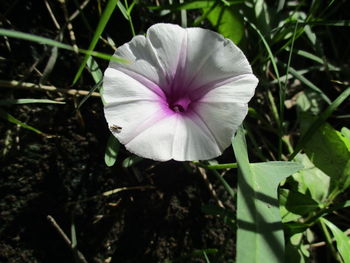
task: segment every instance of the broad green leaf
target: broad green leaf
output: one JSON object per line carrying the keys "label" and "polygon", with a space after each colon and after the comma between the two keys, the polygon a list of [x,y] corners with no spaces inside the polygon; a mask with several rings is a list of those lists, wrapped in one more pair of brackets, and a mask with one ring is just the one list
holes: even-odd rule
{"label": "broad green leaf", "polygon": [[[21,32],[17,31],[4,29],[0,28],[0,36],[5,36],[13,38],[21,39],[42,44],[50,45],[51,46],[55,46],[59,48],[75,52],[75,49],[71,46],[54,40],[39,36],[31,34]],[[114,61],[118,63],[131,63],[128,60],[96,51],[81,49],[77,50],[81,53],[91,56],[97,57],[106,60],[110,60]]]}
{"label": "broad green leaf", "polygon": [[306,263],[305,256],[304,258],[303,254],[298,247],[296,247],[293,245],[287,242],[286,247],[285,262],[288,263]]}
{"label": "broad green leaf", "polygon": [[218,32],[225,37],[231,39],[236,45],[240,42],[244,34],[244,30],[243,21],[241,17],[234,7],[229,7],[221,5],[217,5],[208,15],[207,18],[213,26],[217,28]]}
{"label": "broad green leaf", "polygon": [[331,190],[337,189],[342,191],[349,187],[350,183],[350,141],[326,122],[318,129],[306,144],[304,150],[314,164],[331,178]]}
{"label": "broad green leaf", "polygon": [[119,141],[112,135],[110,135],[109,139],[108,139],[106,147],[104,161],[105,159],[105,164],[110,167],[114,165],[116,161],[117,156],[119,151],[120,145]]}
{"label": "broad green leaf", "polygon": [[324,202],[327,198],[329,193],[330,183],[330,177],[321,170],[316,167],[310,160],[306,154],[298,154],[295,159],[305,167],[293,175],[293,179],[298,183],[297,187],[297,191],[303,194],[308,194],[312,199],[316,201],[320,204]]}
{"label": "broad green leaf", "polygon": [[[104,30],[104,29],[108,22],[118,2],[118,0],[109,0],[103,12],[93,36],[89,46],[88,51],[90,52],[94,50],[99,39]],[[82,72],[85,67],[89,57],[90,57],[90,54],[86,54],[75,76],[73,81],[73,85],[77,82],[80,77]]]}
{"label": "broad green leaf", "polygon": [[279,194],[280,211],[282,222],[285,223],[295,221],[301,217],[299,214],[296,214],[288,210],[285,205],[286,205],[288,198],[289,194],[289,190],[287,189],[280,189]]}
{"label": "broad green leaf", "polygon": [[277,195],[277,188],[281,180],[294,173],[303,167],[299,164],[290,162],[271,162],[251,164],[249,162],[243,129],[244,128],[240,128],[232,142],[238,166],[238,184],[237,207],[237,223],[238,227],[237,234],[237,263],[252,263],[259,262],[280,263],[284,261],[284,239]]}
{"label": "broad green leaf", "polygon": [[318,115],[318,116],[309,127],[308,129],[300,139],[294,150],[294,151],[289,158],[289,160],[292,160],[313,136],[316,131],[319,131],[319,129],[331,115],[349,96],[350,94],[350,87],[347,87],[327,108],[325,111]]}
{"label": "broad green leaf", "polygon": [[336,241],[338,251],[342,258],[344,262],[345,263],[350,263],[350,238],[341,230],[335,225],[331,222],[324,218],[319,219],[322,220],[327,226],[331,231]]}
{"label": "broad green leaf", "polygon": [[350,141],[350,130],[348,128],[344,127],[341,129],[341,131],[342,135],[346,138],[347,138],[348,141]]}
{"label": "broad green leaf", "polygon": [[287,222],[294,221],[302,216],[306,215],[311,212],[319,208],[319,204],[309,196],[298,192],[286,189],[280,189],[280,205],[281,205],[280,209],[282,218],[282,222]]}

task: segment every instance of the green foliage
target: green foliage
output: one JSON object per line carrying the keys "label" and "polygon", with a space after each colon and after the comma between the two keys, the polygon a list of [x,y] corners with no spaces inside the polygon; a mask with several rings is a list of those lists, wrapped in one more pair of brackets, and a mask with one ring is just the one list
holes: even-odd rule
{"label": "green foliage", "polygon": [[73,85],[77,82],[80,77],[82,72],[86,65],[90,56],[90,52],[92,52],[95,48],[98,41],[114,10],[118,2],[118,0],[109,0],[100,19],[100,20],[96,29],[93,36],[87,51],[89,52],[85,55],[85,56],[75,76],[73,81]]}
{"label": "green foliage", "polygon": [[[238,44],[241,40],[244,34],[243,19],[239,15],[237,11],[234,6],[230,7],[219,5],[214,8],[211,11],[208,15],[207,18],[216,29],[220,33],[225,37],[231,39],[234,43]],[[207,11],[207,9],[204,10]]]}
{"label": "green foliage", "polygon": [[309,139],[305,146],[305,151],[311,160],[315,165],[317,167],[327,174],[331,179],[330,191],[332,191],[335,196],[349,187],[350,183],[350,141],[332,127],[326,123],[315,131],[314,135]]}
{"label": "green foliage", "polygon": [[[294,1],[286,0],[272,1],[254,0],[128,1],[107,0],[93,3],[99,7],[90,11],[98,10],[98,24],[87,44],[88,49],[77,49],[68,44],[66,26],[62,27],[56,37],[48,38],[27,33],[1,28],[2,46],[8,48],[15,38],[52,47],[45,63],[37,60],[35,65],[46,65],[42,75],[33,77],[32,82],[55,84],[50,75],[60,61],[59,48],[84,54],[83,62],[69,66],[79,68],[72,83],[77,83],[84,69],[88,69],[92,79],[82,79],[79,84],[91,92],[77,104],[76,109],[80,109],[94,91],[99,90],[102,94],[103,64],[98,59],[110,60],[120,63],[131,63],[124,59],[109,55],[114,51],[105,51],[109,54],[93,51],[98,48],[115,47],[107,37],[106,26],[113,16],[119,16],[128,25],[125,30],[119,24],[113,27],[116,32],[123,31],[129,40],[132,35],[144,32],[147,26],[158,21],[163,21],[191,26],[210,27],[239,45],[243,49],[260,81],[255,97],[250,104],[246,127],[247,143],[243,130],[239,130],[233,141],[233,147],[237,162],[221,163],[215,160],[185,164],[185,168],[192,173],[202,166],[208,173],[208,181],[215,180],[214,189],[219,185],[226,193],[218,192],[218,200],[225,199],[231,206],[218,206],[211,203],[201,205],[202,212],[209,216],[219,216],[233,233],[237,233],[236,246],[237,263],[268,262],[308,262],[318,250],[313,244],[325,240],[332,257],[331,262],[350,263],[350,241],[343,229],[349,228],[349,222],[342,214],[350,205],[348,191],[350,184],[350,138],[348,104],[350,89],[348,82],[349,70],[347,56],[350,50],[343,43],[347,36],[350,20],[334,20],[342,11],[345,1]],[[109,138],[106,146],[104,160],[108,167],[119,166],[125,170],[130,169],[138,179],[143,177],[145,160],[124,151],[117,139],[108,133]],[[181,256],[178,261],[165,260],[168,262],[183,262],[193,258],[199,258],[208,262],[232,262],[220,260],[221,248],[194,248],[189,254]],[[45,103],[64,104],[55,100],[25,98],[16,100],[12,94],[0,101],[1,106],[20,104]],[[0,118],[41,135],[46,135],[41,131],[21,121],[4,110],[0,108]],[[225,175],[235,176],[238,170],[238,188]],[[92,27],[80,9],[79,14],[86,24],[86,32]],[[18,76],[23,82],[29,76],[21,72]],[[121,34],[115,41],[119,45],[125,40]],[[85,30],[78,42],[82,44],[87,35]],[[121,150],[124,156],[121,163],[116,161]],[[237,211],[231,208],[237,200]],[[1,60],[13,61],[10,56]]]}
{"label": "green foliage", "polygon": [[237,263],[250,262],[283,262],[284,256],[284,237],[279,209],[279,205],[277,197],[277,188],[280,182],[284,179],[302,168],[302,166],[296,163],[286,162],[272,162],[249,164],[248,155],[243,130],[241,127],[238,131],[233,141],[233,146],[239,169],[238,178],[237,217]]}
{"label": "green foliage", "polygon": [[105,164],[110,167],[114,165],[116,161],[120,146],[120,144],[118,140],[112,135],[110,135],[106,145],[105,158],[104,156]]}
{"label": "green foliage", "polygon": [[[54,40],[39,36],[31,34],[21,32],[17,31],[4,29],[0,28],[0,36],[3,36],[25,40],[38,43],[48,45],[75,52],[75,51],[74,47]],[[124,59],[114,56],[95,51],[82,49],[78,49],[79,52],[87,55],[88,56],[93,56],[106,60],[110,61],[114,61],[118,63],[130,63],[130,62]]]}
{"label": "green foliage", "polygon": [[350,238],[334,224],[328,220],[324,218],[321,218],[322,222],[326,224],[327,226],[331,231],[335,239],[337,246],[338,251],[342,258],[344,263],[349,263],[350,261]]}

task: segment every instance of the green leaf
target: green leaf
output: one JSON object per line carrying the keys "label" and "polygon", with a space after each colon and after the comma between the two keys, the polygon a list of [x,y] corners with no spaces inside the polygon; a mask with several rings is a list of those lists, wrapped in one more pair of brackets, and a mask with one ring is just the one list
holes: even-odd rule
{"label": "green leaf", "polygon": [[331,222],[324,218],[319,219],[322,220],[327,226],[331,231],[336,241],[338,251],[342,258],[344,262],[345,263],[350,263],[350,238],[341,230],[335,225]]}
{"label": "green leaf", "polygon": [[[211,2],[207,0],[203,1],[204,0],[198,0],[200,1],[195,1],[187,3],[182,3],[176,4],[174,3],[170,5],[166,5],[164,4],[157,6],[149,6],[147,7],[151,10],[192,10],[196,9],[209,8],[212,4]],[[237,2],[245,2],[241,0],[242,1],[234,1]]]}
{"label": "green leaf", "polygon": [[[89,46],[88,51],[93,51],[100,37],[103,32],[105,27],[111,16],[118,2],[118,0],[109,0],[107,3],[106,7],[103,12],[93,36]],[[90,54],[86,54],[75,76],[73,81],[73,85],[77,82],[81,75],[83,70],[85,67],[89,57],[90,57]]]}
{"label": "green leaf", "polygon": [[300,164],[289,162],[271,162],[251,164],[249,162],[243,130],[241,127],[233,140],[233,146],[238,165],[238,185],[237,208],[237,222],[238,226],[237,235],[237,263],[250,263],[259,262],[280,263],[284,261],[284,239],[277,195],[277,189],[279,182],[302,168]]}
{"label": "green leaf", "polygon": [[[96,84],[92,87],[87,95],[80,101],[78,107],[77,105],[77,109],[81,109],[79,108],[90,98],[92,93],[97,89],[99,90],[100,94],[103,94],[102,82],[103,78],[103,74],[97,62],[90,56],[87,61],[87,62],[86,66],[94,80]],[[105,105],[106,104],[104,99],[102,95],[101,98],[103,105]]]}
{"label": "green leaf", "polygon": [[305,91],[300,93],[300,94],[297,98],[296,102],[299,114],[303,114],[305,112],[309,112],[313,114],[313,115],[317,115],[320,114],[324,104],[324,102],[318,92],[307,90]]}
{"label": "green leaf", "polygon": [[289,158],[291,161],[310,139],[312,137],[313,137],[314,133],[319,130],[319,129],[331,115],[346,99],[350,94],[350,87],[348,87],[329,105],[325,111],[318,115],[318,116],[305,133],[301,138],[296,146],[294,151]]}
{"label": "green leaf", "polygon": [[[213,26],[217,28],[218,32],[225,37],[231,39],[236,45],[240,42],[244,34],[244,30],[243,21],[240,16],[238,12],[234,8],[221,5],[217,5],[208,15],[207,18]],[[206,9],[203,11],[206,12]]]}
{"label": "green leaf", "polygon": [[336,130],[326,122],[318,129],[306,144],[304,150],[314,164],[331,178],[331,190],[337,190],[342,191],[349,187],[350,183],[350,142],[347,138],[343,137],[341,133]]}
{"label": "green leaf", "polygon": [[329,193],[330,187],[330,177],[321,170],[316,167],[310,160],[306,154],[297,154],[296,161],[302,164],[304,168],[293,175],[293,179],[298,183],[297,187],[297,191],[303,194],[307,194],[314,200],[322,204],[327,198]]}
{"label": "green leaf", "polygon": [[65,104],[65,102],[61,102],[52,100],[44,99],[3,99],[5,100],[0,100],[0,105],[6,105],[23,104],[39,103],[48,104]]}
{"label": "green leaf", "polygon": [[95,83],[96,84],[101,83],[101,82],[103,78],[103,74],[97,62],[90,56],[87,60],[86,64],[87,68],[92,76]]}
{"label": "green leaf", "polygon": [[119,1],[118,1],[117,5],[120,11],[126,20],[129,20],[129,15],[126,9],[123,4]]}
{"label": "green leaf", "polygon": [[107,142],[105,154],[104,161],[105,159],[105,164],[110,167],[114,165],[116,161],[120,146],[120,144],[118,140],[112,135],[111,134]]}
{"label": "green leaf", "polygon": [[301,217],[299,214],[296,214],[290,211],[286,208],[286,204],[289,196],[289,190],[287,189],[280,189],[279,193],[280,211],[281,216],[283,224],[284,223],[296,221]]}
{"label": "green leaf", "polygon": [[128,157],[123,160],[122,167],[127,168],[131,167],[140,162],[144,159],[143,158],[135,155],[131,155],[133,156]]}
{"label": "green leaf", "polygon": [[0,109],[0,118],[1,118],[8,121],[12,123],[20,126],[24,128],[32,131],[38,134],[39,134],[43,135],[44,133],[37,129],[20,121],[8,113]]}
{"label": "green leaf", "polygon": [[[0,27],[0,34],[1,36],[5,36],[13,38],[21,39],[42,44],[50,45],[51,46],[55,46],[59,48],[75,52],[75,49],[71,46],[54,40],[43,37],[17,31],[12,30],[2,29]],[[78,49],[79,52],[87,55],[97,57],[106,60],[110,60],[118,63],[122,63],[126,64],[131,62],[128,60],[96,51],[87,50],[83,49]]]}
{"label": "green leaf", "polygon": [[341,131],[342,135],[350,141],[350,130],[348,128],[344,127],[341,129]]}
{"label": "green leaf", "polygon": [[265,36],[270,37],[271,35],[270,20],[270,16],[268,7],[265,1],[263,0],[255,0],[254,7],[255,16],[256,20],[256,24],[257,26],[263,34]]}
{"label": "green leaf", "polygon": [[[286,189],[281,189],[280,197],[282,220],[284,222],[288,222],[296,219],[318,209],[319,209],[319,204],[309,196],[305,194],[299,193],[299,192]],[[297,215],[300,217],[292,216],[292,214]]]}

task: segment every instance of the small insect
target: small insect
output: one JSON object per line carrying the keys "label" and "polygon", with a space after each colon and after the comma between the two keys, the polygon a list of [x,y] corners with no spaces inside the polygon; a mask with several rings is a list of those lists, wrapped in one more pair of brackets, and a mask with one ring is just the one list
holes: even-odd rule
{"label": "small insect", "polygon": [[115,124],[112,125],[109,127],[111,131],[116,133],[120,133],[122,129],[123,128],[117,125],[113,125]]}

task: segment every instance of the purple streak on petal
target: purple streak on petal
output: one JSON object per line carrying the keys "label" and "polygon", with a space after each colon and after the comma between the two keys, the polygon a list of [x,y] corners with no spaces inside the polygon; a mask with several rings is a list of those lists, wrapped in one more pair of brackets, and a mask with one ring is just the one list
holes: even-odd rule
{"label": "purple streak on petal", "polygon": [[[197,101],[210,91],[214,89],[225,85],[226,84],[231,83],[233,82],[241,79],[248,75],[252,75],[250,74],[241,74],[243,75],[234,76],[217,80],[211,82],[203,85],[199,87],[197,87],[192,90],[191,89],[190,97],[192,101]],[[234,93],[234,88],[233,91]]]}
{"label": "purple streak on petal", "polygon": [[218,140],[215,136],[211,129],[210,129],[206,123],[202,118],[196,111],[196,105],[193,105],[190,110],[188,115],[187,116],[202,129],[205,134],[207,134],[208,138],[210,138],[215,144],[219,146],[220,150],[222,150]]}
{"label": "purple streak on petal", "polygon": [[195,66],[197,67],[197,69],[192,76],[187,76],[187,80],[184,84],[187,86],[188,90],[191,90],[193,88],[192,86],[195,82],[201,72],[201,71],[203,67],[207,62],[212,55],[219,49],[222,48],[219,46],[214,49],[210,50],[212,51],[203,56],[203,58],[200,64]]}
{"label": "purple streak on petal", "polygon": [[187,46],[187,31],[182,41],[178,59],[176,71],[174,76],[170,87],[170,91],[171,101],[176,101],[180,99],[186,95],[186,87],[184,87],[184,81],[186,69]]}
{"label": "purple streak on petal", "polygon": [[118,70],[122,72],[136,80],[152,91],[165,101],[166,97],[163,90],[156,84],[144,76],[138,73],[125,68],[119,67]]}
{"label": "purple streak on petal", "polygon": [[160,105],[159,111],[155,114],[151,116],[150,116],[141,122],[140,123],[138,127],[131,133],[130,134],[124,143],[126,145],[129,143],[138,136],[144,131],[151,127],[158,122],[174,114],[174,112],[169,109],[167,105],[161,104]]}

